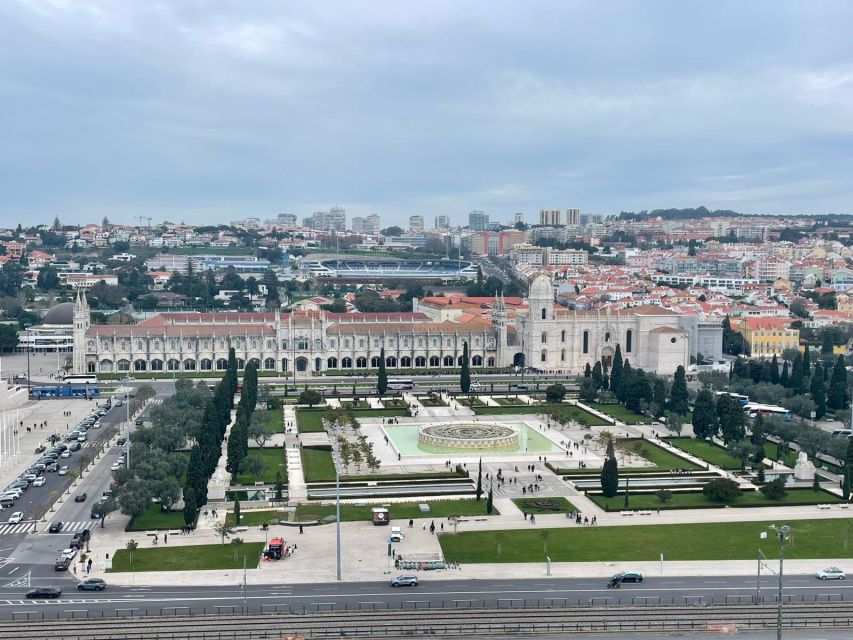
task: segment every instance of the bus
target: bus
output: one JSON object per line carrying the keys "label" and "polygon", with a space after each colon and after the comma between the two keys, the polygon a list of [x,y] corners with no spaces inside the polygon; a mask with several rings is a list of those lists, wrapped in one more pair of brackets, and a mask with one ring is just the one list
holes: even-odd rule
{"label": "bus", "polygon": [[744,409],[750,419],[754,419],[758,415],[776,415],[782,417],[786,420],[790,420],[790,411],[783,407],[750,402],[744,405]]}
{"label": "bus", "polygon": [[55,385],[51,386],[35,386],[30,389],[30,393],[33,398],[68,397],[76,397],[91,398],[99,395],[99,390],[96,386],[76,385]]}
{"label": "bus", "polygon": [[388,390],[408,390],[414,388],[414,384],[412,379],[396,378],[388,378]]}
{"label": "bus", "polygon": [[96,374],[93,373],[89,374],[66,374],[61,381],[66,384],[93,384],[97,383],[97,378]]}
{"label": "bus", "polygon": [[741,394],[732,393],[725,391],[718,391],[714,394],[719,397],[724,394],[728,394],[732,399],[736,400],[743,406],[747,405],[750,401],[749,396]]}

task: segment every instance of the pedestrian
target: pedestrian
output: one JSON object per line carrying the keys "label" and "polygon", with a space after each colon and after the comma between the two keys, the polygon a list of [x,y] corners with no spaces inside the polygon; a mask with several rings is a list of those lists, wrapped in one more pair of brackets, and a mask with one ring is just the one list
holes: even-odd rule
{"label": "pedestrian", "polygon": [[299,527],[299,534],[303,534],[303,525],[300,524]]}
{"label": "pedestrian", "polygon": [[168,533],[164,533],[164,544],[167,544],[168,540]]}

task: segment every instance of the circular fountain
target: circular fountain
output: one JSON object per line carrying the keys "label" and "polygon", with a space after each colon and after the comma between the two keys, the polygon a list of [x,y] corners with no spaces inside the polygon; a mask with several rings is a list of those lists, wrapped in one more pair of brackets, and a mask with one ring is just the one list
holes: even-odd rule
{"label": "circular fountain", "polygon": [[475,422],[477,423],[464,422],[462,423],[443,423],[423,425],[418,428],[418,442],[422,445],[455,449],[500,449],[517,446],[519,439],[519,430],[506,424]]}

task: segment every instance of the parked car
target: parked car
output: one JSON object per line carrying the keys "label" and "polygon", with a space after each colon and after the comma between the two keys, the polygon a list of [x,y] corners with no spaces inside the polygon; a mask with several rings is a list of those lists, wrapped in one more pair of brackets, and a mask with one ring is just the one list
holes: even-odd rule
{"label": "parked car", "polygon": [[90,532],[88,529],[84,529],[75,533],[72,538],[70,545],[70,547],[78,549],[82,547],[84,543],[90,540]]}
{"label": "parked car", "polygon": [[87,590],[102,591],[106,589],[107,583],[103,579],[99,578],[88,578],[77,584],[77,589],[81,591]]}
{"label": "parked car", "polygon": [[83,493],[79,493],[75,495],[75,502],[85,502],[87,498],[87,495],[84,491]]}
{"label": "parked car", "polygon": [[51,472],[56,472],[60,469],[58,463],[53,462],[47,466],[46,471]]}
{"label": "parked car", "polygon": [[60,533],[63,527],[63,523],[59,521],[56,521],[52,522],[49,528],[49,533]]}
{"label": "parked car", "polygon": [[64,571],[68,569],[72,561],[68,558],[60,557],[55,562],[54,567],[55,571]]}
{"label": "parked car", "polygon": [[390,583],[392,587],[408,586],[415,587],[418,585],[418,580],[417,576],[409,575],[401,575],[392,579]]}
{"label": "parked car", "polygon": [[75,452],[81,449],[82,445],[80,442],[75,441],[69,446],[69,450],[73,452]]}
{"label": "parked car", "polygon": [[69,547],[65,549],[61,552],[60,557],[67,558],[70,560],[74,559],[78,552],[78,549]]}
{"label": "parked car", "polygon": [[66,450],[59,456],[62,458],[70,458],[72,454],[71,450]]}
{"label": "parked car", "polygon": [[8,521],[9,524],[15,524],[19,523],[23,521],[24,516],[23,512],[18,511],[11,514],[11,515]]}
{"label": "parked car", "polygon": [[67,465],[64,465],[59,468],[58,474],[61,475],[67,475],[69,468]]}
{"label": "parked car", "polygon": [[116,444],[119,446],[125,445],[127,441],[125,437],[123,436],[122,436],[117,439]]}
{"label": "parked car", "polygon": [[33,485],[34,487],[38,487],[43,486],[46,482],[46,478],[42,476],[37,478],[33,481]]}
{"label": "parked car", "polygon": [[138,426],[142,426],[144,423],[144,419],[141,417],[140,417],[135,420],[135,425]]}
{"label": "parked car", "polygon": [[641,572],[636,570],[626,570],[628,571],[623,571],[614,575],[613,578],[618,580],[621,582],[638,582],[638,583],[643,581],[643,576]]}
{"label": "parked car", "polygon": [[820,571],[816,574],[816,578],[824,580],[831,579],[844,580],[846,577],[845,571],[842,569],[835,566],[831,566]]}
{"label": "parked car", "polygon": [[61,596],[63,590],[50,587],[38,587],[33,589],[32,589],[25,594],[27,599],[57,598]]}
{"label": "parked car", "polygon": [[116,462],[111,465],[110,470],[113,471],[120,469],[121,469],[122,465],[121,463],[117,462]]}

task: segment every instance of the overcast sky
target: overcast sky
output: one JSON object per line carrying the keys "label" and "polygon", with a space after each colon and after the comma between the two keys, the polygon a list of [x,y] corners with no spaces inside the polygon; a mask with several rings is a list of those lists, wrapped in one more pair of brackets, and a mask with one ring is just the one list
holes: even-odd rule
{"label": "overcast sky", "polygon": [[500,221],[521,210],[532,221],[541,207],[578,207],[590,213],[704,205],[753,213],[853,212],[853,3],[845,2],[541,1],[316,1],[1,0],[0,5],[0,224],[101,221],[127,222],[142,214],[156,221],[223,222],[246,216],[272,217],[284,211],[302,216],[338,203],[352,214],[380,213],[384,224],[403,222],[409,214],[445,215],[462,222],[470,209],[483,209]]}

